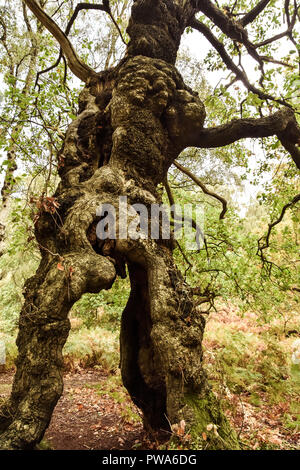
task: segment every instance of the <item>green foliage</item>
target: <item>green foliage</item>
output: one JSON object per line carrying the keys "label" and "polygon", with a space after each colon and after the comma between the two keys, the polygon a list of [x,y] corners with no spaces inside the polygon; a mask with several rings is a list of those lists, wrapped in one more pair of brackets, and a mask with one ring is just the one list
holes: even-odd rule
{"label": "green foliage", "polygon": [[[284,447],[291,445],[284,442],[284,436],[291,436],[292,431],[296,433],[299,425],[300,404],[299,400],[300,384],[300,370],[299,365],[291,363],[294,338],[284,335],[284,324],[274,317],[268,324],[261,324],[259,316],[250,311],[242,317],[237,307],[232,304],[226,307],[222,305],[218,306],[218,314],[214,314],[209,318],[204,337],[205,360],[207,372],[214,391],[222,400],[232,418],[241,413],[245,421],[250,420],[253,436],[249,435],[253,445],[258,437],[260,444],[258,448],[262,449],[268,446],[268,435],[261,426],[261,420],[270,419],[275,435],[279,431],[271,421],[276,419],[281,428],[281,438],[273,441]],[[294,313],[294,321],[297,322],[297,313]],[[243,426],[243,422],[239,421],[239,426]],[[269,437],[272,443],[272,433]],[[258,436],[261,430],[262,436]]]}
{"label": "green foliage", "polygon": [[[83,321],[83,325],[90,328],[100,323],[108,330],[114,332],[119,330],[121,315],[129,295],[129,284],[128,280],[117,279],[112,288],[108,291],[102,291],[98,294],[86,294],[73,306],[71,314],[82,319]],[[101,317],[99,319],[99,308]]]}
{"label": "green foliage", "polygon": [[[200,280],[203,293],[207,288],[224,299],[238,298],[239,308],[244,311],[250,308],[260,313],[262,320],[267,321],[273,315],[281,315],[286,311],[298,310],[299,297],[292,287],[298,284],[299,271],[297,260],[297,228],[299,217],[299,211],[295,208],[286,214],[284,222],[273,231],[270,240],[270,247],[265,254],[268,261],[264,265],[257,251],[259,238],[264,236],[267,226],[268,212],[281,213],[275,207],[279,205],[279,200],[274,197],[272,207],[270,199],[260,206],[254,200],[248,210],[244,219],[233,208],[228,211],[224,220],[219,220],[220,204],[208,197],[204,196],[193,188],[193,192],[180,189],[174,191],[175,200],[183,204],[190,202],[203,205],[205,221],[204,229],[207,247],[203,246],[199,252],[184,251],[191,265],[189,268],[179,249],[175,251],[177,260],[189,283],[196,286]],[[289,199],[287,191],[280,197],[281,205]],[[218,190],[220,194],[225,196],[224,189]],[[185,241],[179,241],[184,249]],[[271,271],[265,269],[271,265]]]}
{"label": "green foliage", "polygon": [[92,329],[87,329],[86,327],[82,327],[79,331],[71,331],[69,338],[65,346],[63,351],[65,363],[67,368],[72,369],[76,367],[97,367],[105,369],[111,372],[115,371],[117,369],[119,362],[119,345],[117,335],[101,327],[97,326]]}
{"label": "green foliage", "polygon": [[[243,332],[221,331],[219,330],[214,332],[214,341],[221,341],[221,347],[216,352],[215,359],[225,377],[226,382],[230,390],[235,393],[250,391],[257,397],[255,392],[268,390],[273,392],[275,385],[288,377],[288,370],[286,353],[278,343],[278,340],[272,338],[267,335],[258,337],[255,337],[252,332]],[[276,399],[280,399],[279,393],[275,393]]]}
{"label": "green foliage", "polygon": [[7,221],[6,242],[6,248],[5,252],[0,258],[0,329],[6,333],[12,333],[16,328],[18,316],[23,302],[22,290],[23,290],[24,281],[33,274],[38,265],[39,257],[35,244],[32,240],[28,241],[29,235],[30,219],[26,215],[26,211],[23,211],[23,219],[19,216],[22,204],[14,200],[11,206],[11,210],[10,215]]}
{"label": "green foliage", "polygon": [[[251,405],[260,407],[265,394],[269,403],[287,400],[292,404],[283,417],[286,428],[292,431],[299,429],[299,405],[295,398],[299,385],[299,366],[290,364],[288,331],[292,330],[299,334],[299,293],[295,289],[300,283],[299,260],[299,232],[300,212],[296,205],[287,211],[282,222],[272,230],[269,247],[264,251],[265,261],[257,254],[258,239],[266,235],[268,224],[278,219],[284,206],[299,192],[299,174],[293,163],[289,161],[277,138],[268,138],[254,146],[240,142],[215,150],[188,149],[180,156],[182,163],[194,172],[208,188],[226,198],[229,208],[224,220],[219,220],[221,204],[203,193],[176,170],[171,170],[169,179],[177,204],[193,203],[204,208],[206,246],[195,252],[177,248],[175,257],[185,278],[192,286],[200,288],[202,294],[236,304],[242,322],[250,311],[257,315],[255,324],[248,325],[250,331],[224,325],[222,321],[209,320],[205,341],[208,372],[217,390],[224,387],[234,394],[248,393]],[[22,292],[25,279],[33,275],[39,260],[39,250],[32,238],[34,206],[29,204],[30,199],[54,193],[58,181],[55,156],[61,147],[68,124],[77,114],[80,86],[65,70],[63,63],[40,77],[36,88],[35,81],[37,71],[47,68],[56,61],[58,53],[56,42],[30,14],[30,21],[34,32],[29,33],[22,17],[21,3],[12,7],[0,0],[0,15],[7,28],[7,44],[0,43],[1,92],[0,97],[0,139],[1,173],[13,187],[4,253],[0,258],[0,340],[4,340],[7,348],[7,367],[13,366],[17,351],[15,343],[18,315],[23,302]],[[118,336],[121,314],[129,296],[129,281],[117,279],[110,291],[84,295],[73,307],[70,315],[73,326],[64,353],[66,367],[100,367],[115,372],[119,362]],[[248,93],[238,81],[228,86],[232,77],[215,51],[208,47],[200,67],[198,58],[192,57],[189,49],[182,49],[176,62],[187,84],[198,92],[206,107],[206,126],[216,126],[235,118],[259,117],[277,111],[278,103],[264,102],[254,93]],[[100,27],[94,29],[95,16],[83,11],[79,22],[73,26],[70,37],[81,58],[92,67],[107,68],[116,64],[124,52],[118,33],[106,14],[97,11]],[[299,111],[298,47],[293,44],[287,48],[272,43],[260,48],[260,53],[287,62],[288,68],[270,62],[265,68],[264,91],[284,98]],[[271,0],[263,14],[246,29],[254,43],[278,33],[283,9]],[[126,27],[131,0],[111,1],[113,14],[126,41]],[[250,10],[258,0],[219,1],[218,5],[233,7],[235,12]],[[73,11],[73,2],[63,1],[56,20],[64,28]],[[237,62],[239,50],[215,27],[213,32]],[[119,400],[125,399],[113,381],[105,390]],[[221,78],[214,88],[208,84],[206,72]],[[259,85],[259,70],[253,68],[250,80]],[[206,315],[213,304],[206,303],[199,306]],[[56,11],[51,2],[45,6],[50,14]],[[211,27],[210,19],[199,17],[202,22]],[[14,168],[16,162],[19,170],[13,174],[7,171]],[[299,42],[299,31],[294,31],[295,39]],[[192,32],[189,26],[185,31],[191,38]],[[252,192],[251,201],[245,195]],[[9,153],[15,155],[14,159],[8,158]]]}

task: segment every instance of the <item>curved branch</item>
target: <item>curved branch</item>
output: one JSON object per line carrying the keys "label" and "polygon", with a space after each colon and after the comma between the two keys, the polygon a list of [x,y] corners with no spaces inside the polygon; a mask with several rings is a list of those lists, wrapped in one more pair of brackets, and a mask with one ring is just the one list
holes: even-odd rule
{"label": "curved branch", "polygon": [[267,117],[257,119],[253,118],[243,119],[235,119],[226,124],[201,130],[199,134],[194,136],[194,140],[190,142],[188,146],[204,148],[213,148],[225,146],[244,138],[254,138],[267,137],[277,135],[282,144],[291,155],[297,166],[300,170],[300,151],[297,145],[300,145],[300,128],[293,112],[290,108],[283,108],[283,109]]}
{"label": "curved branch", "polygon": [[67,25],[65,32],[66,35],[68,35],[77,17],[79,12],[84,9],[87,10],[91,9],[96,10],[106,11],[107,13],[107,8],[102,4],[97,5],[93,4],[85,3],[81,3],[77,4],[75,9]]}
{"label": "curved branch", "polygon": [[[266,236],[261,237],[258,241],[258,249],[256,254],[260,256],[263,262],[267,262],[263,254],[263,250],[269,248],[270,244],[270,238],[272,230],[272,229],[282,221],[286,210],[293,206],[298,202],[300,201],[300,194],[297,194],[291,201],[283,206],[281,213],[278,219],[268,225],[268,231]],[[265,243],[261,246],[261,241],[265,239]]]}
{"label": "curved branch", "polygon": [[[77,17],[79,12],[84,9],[89,10],[97,10],[104,11],[108,13],[113,23],[117,29],[123,43],[126,45],[126,43],[124,39],[121,31],[117,23],[112,14],[109,3],[104,0],[105,6],[104,4],[98,5],[86,3],[81,3],[77,4],[75,9],[69,21],[65,30],[65,35],[68,36],[73,25]],[[63,57],[63,52],[61,47],[60,52],[57,61],[52,65],[42,71],[38,72],[36,80],[36,85],[38,82],[39,76],[52,70],[58,66],[60,62]],[[65,74],[66,76],[66,71]]]}
{"label": "curved branch", "polygon": [[248,90],[257,95],[260,99],[265,100],[271,100],[288,107],[292,106],[284,100],[276,98],[268,94],[257,88],[249,82],[249,80],[245,72],[243,71],[236,65],[228,54],[223,44],[216,38],[208,27],[199,21],[194,18],[190,21],[189,26],[197,30],[205,36],[206,38],[219,54],[224,63],[230,71],[231,70],[235,75],[237,79],[241,81]]}
{"label": "curved branch", "polygon": [[68,65],[73,73],[84,82],[87,82],[90,77],[95,76],[99,75],[91,68],[79,59],[72,45],[66,35],[45,11],[37,4],[35,0],[22,0],[34,14],[38,19],[48,30],[55,38],[59,43],[68,63]]}
{"label": "curved branch", "polygon": [[[286,138],[280,134],[278,134],[278,137],[282,145],[292,157],[299,170],[300,168],[300,149]],[[299,140],[298,144],[299,146],[299,142],[300,142]]]}
{"label": "curved branch", "polygon": [[126,43],[124,39],[121,31],[117,23],[112,14],[109,2],[104,0],[102,5],[98,5],[86,3],[81,3],[77,4],[73,14],[69,22],[65,31],[65,34],[68,35],[74,22],[76,19],[78,14],[82,9],[89,10],[89,9],[105,11],[109,15],[121,38],[122,42],[126,45]]}
{"label": "curved branch", "polygon": [[123,36],[118,24],[117,23],[112,13],[110,7],[108,13],[113,23],[116,28],[123,43],[123,44],[127,46],[127,44]]}
{"label": "curved branch", "polygon": [[224,219],[225,214],[227,211],[227,201],[222,197],[215,193],[211,191],[201,182],[199,178],[187,169],[180,164],[179,162],[175,161],[173,163],[179,170],[185,174],[190,178],[200,187],[204,194],[206,194],[218,200],[222,204],[223,208],[219,216],[219,220]]}
{"label": "curved branch", "polygon": [[255,44],[255,48],[259,48],[261,47],[269,44],[284,37],[284,36],[288,36],[291,34],[296,22],[297,15],[299,7],[297,8],[295,8],[293,16],[291,22],[290,22],[287,30],[274,36],[259,43]]}
{"label": "curved branch", "polygon": [[40,89],[40,86],[38,85],[39,80],[40,75],[42,75],[48,72],[49,72],[58,66],[63,56],[62,51],[60,48],[60,53],[58,58],[55,63],[45,69],[38,72],[37,72],[35,84],[35,86],[36,88],[37,84]]}

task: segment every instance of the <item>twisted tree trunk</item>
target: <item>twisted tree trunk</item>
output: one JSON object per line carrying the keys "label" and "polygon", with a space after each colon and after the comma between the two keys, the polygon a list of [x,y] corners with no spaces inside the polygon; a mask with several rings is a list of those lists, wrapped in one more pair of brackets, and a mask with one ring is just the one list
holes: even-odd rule
{"label": "twisted tree trunk", "polygon": [[213,448],[238,448],[238,442],[221,412],[219,404],[208,386],[202,363],[202,340],[205,321],[194,304],[190,287],[185,283],[174,263],[172,255],[172,240],[132,240],[128,237],[100,244],[94,235],[97,218],[97,207],[106,202],[114,206],[118,217],[120,196],[127,196],[127,205],[142,204],[149,208],[151,204],[161,202],[155,187],[165,179],[169,167],[191,138],[191,133],[202,129],[205,115],[204,107],[196,94],[186,87],[174,64],[187,13],[175,3],[168,0],[154,2],[138,0],[134,4],[128,31],[131,37],[126,56],[116,68],[91,79],[80,96],[79,115],[69,127],[64,146],[58,158],[61,182],[54,196],[60,207],[56,211],[42,212],[36,224],[36,237],[41,248],[42,261],[36,275],[27,282],[25,288],[25,302],[20,318],[18,339],[19,357],[10,400],[1,408],[0,425],[0,448],[9,449],[33,448],[42,438],[51,418],[53,410],[62,392],[62,349],[69,331],[68,312],[72,305],[82,294],[111,288],[117,274],[124,275],[124,262],[128,265],[131,282],[131,295],[123,314],[121,328],[121,368],[124,384],[136,404],[143,412],[145,426],[149,429],[170,431],[170,426],[184,419],[186,428],[201,448],[202,433],[208,424],[216,424],[218,432],[203,445]]}

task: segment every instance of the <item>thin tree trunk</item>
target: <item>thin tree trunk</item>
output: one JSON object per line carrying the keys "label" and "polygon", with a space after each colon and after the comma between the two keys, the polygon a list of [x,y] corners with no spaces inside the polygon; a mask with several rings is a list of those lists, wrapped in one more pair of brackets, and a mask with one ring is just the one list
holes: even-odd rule
{"label": "thin tree trunk", "polygon": [[[25,123],[28,118],[28,112],[27,105],[21,102],[19,111],[16,117],[16,123],[11,130],[11,136],[6,138],[10,141],[7,152],[7,159],[8,163],[4,178],[3,184],[1,190],[2,202],[0,210],[0,223],[2,228],[0,236],[0,257],[4,250],[5,231],[9,209],[9,204],[13,191],[15,183],[15,179],[14,174],[18,167],[17,164],[17,142],[23,130]],[[37,59],[39,51],[39,45],[36,37],[32,30],[27,14],[26,5],[23,2],[23,17],[27,27],[27,31],[30,37],[31,46],[28,54],[30,58],[29,63],[22,90],[21,95],[24,100],[29,97],[32,90],[33,81],[37,70]],[[10,71],[16,83],[18,78],[18,62],[14,63],[14,57],[10,53]],[[43,32],[43,27],[40,23],[37,28],[38,35]]]}

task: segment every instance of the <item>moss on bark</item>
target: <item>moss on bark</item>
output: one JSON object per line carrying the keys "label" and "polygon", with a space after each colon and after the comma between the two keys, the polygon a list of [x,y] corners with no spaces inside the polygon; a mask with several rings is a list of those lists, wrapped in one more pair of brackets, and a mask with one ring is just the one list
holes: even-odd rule
{"label": "moss on bark", "polygon": [[239,450],[240,448],[236,433],[231,427],[224,415],[221,408],[220,403],[211,390],[203,390],[200,394],[186,393],[185,398],[186,405],[189,409],[193,417],[190,423],[190,427],[186,430],[191,434],[193,446],[207,450]]}

